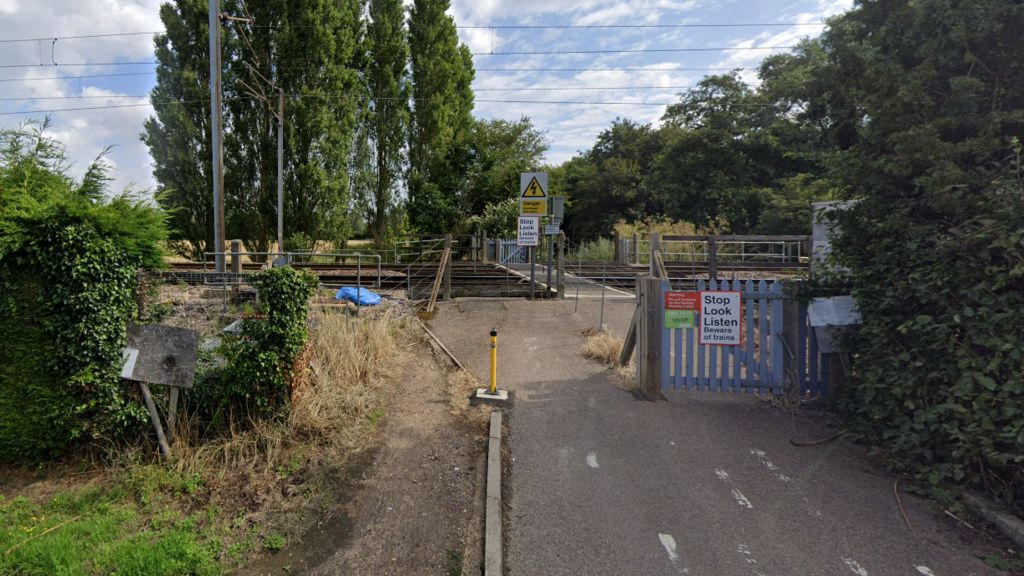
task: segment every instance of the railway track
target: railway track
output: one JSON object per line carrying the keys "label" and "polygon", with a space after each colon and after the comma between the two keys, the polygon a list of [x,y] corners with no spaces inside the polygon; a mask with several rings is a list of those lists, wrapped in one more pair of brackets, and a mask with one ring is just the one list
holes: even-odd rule
{"label": "railway track", "polygon": [[[306,269],[316,274],[325,287],[334,288],[343,285],[359,285],[386,290],[407,290],[412,298],[422,298],[425,291],[429,291],[437,270],[437,262],[421,262],[409,264],[381,263],[379,270],[376,264],[322,263],[293,263],[296,268]],[[529,280],[499,265],[456,260],[452,264],[451,283],[453,296],[524,296],[529,294]],[[597,263],[566,264],[566,284],[579,281],[603,284],[620,290],[633,291],[637,277],[648,273],[648,265]],[[798,276],[808,270],[805,263],[756,262],[718,262],[718,278],[768,280]],[[157,274],[166,278],[193,284],[231,284],[239,282],[243,279],[233,273],[216,274],[212,265],[199,262],[176,262]],[[667,263],[666,268],[670,280],[674,286],[683,287],[695,286],[698,279],[708,279],[709,270],[706,262],[688,262],[684,263]],[[266,268],[264,263],[242,263],[242,276]],[[543,274],[538,274],[538,280],[543,280]]]}

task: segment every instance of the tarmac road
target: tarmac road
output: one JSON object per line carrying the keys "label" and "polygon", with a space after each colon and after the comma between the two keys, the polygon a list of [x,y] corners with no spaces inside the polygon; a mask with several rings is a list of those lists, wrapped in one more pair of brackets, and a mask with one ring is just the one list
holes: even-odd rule
{"label": "tarmac road", "polygon": [[[487,375],[488,333],[492,326],[499,330],[499,388],[512,390],[515,398],[510,417],[511,486],[506,488],[510,529],[507,539],[507,573],[516,576],[596,575],[829,576],[836,575],[877,576],[913,575],[958,576],[1000,574],[975,558],[955,522],[937,515],[926,502],[904,493],[901,498],[914,530],[905,525],[893,495],[893,480],[869,463],[860,447],[839,441],[812,447],[794,447],[789,440],[826,438],[833,431],[806,414],[791,415],[748,395],[670,392],[666,403],[635,400],[604,367],[581,356],[583,340],[577,331],[597,324],[599,300],[582,298],[578,301],[468,300],[445,306],[429,326],[481,380]],[[605,323],[622,335],[632,314],[633,303],[627,299],[606,300]]]}

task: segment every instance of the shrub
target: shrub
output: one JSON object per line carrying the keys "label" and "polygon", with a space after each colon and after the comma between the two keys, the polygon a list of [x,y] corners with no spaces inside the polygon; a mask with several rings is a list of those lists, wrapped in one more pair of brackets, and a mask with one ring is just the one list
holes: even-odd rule
{"label": "shrub", "polygon": [[318,278],[311,273],[286,266],[253,274],[249,279],[258,289],[265,319],[244,319],[241,336],[227,338],[220,348],[226,363],[219,375],[220,382],[215,385],[197,386],[193,395],[199,406],[201,417],[216,426],[234,415],[257,419],[276,415],[289,401],[293,366],[306,343],[308,301],[318,287]]}
{"label": "shrub", "polygon": [[145,421],[145,412],[123,386],[119,376],[126,324],[134,312],[135,273],[138,266],[159,264],[161,255],[158,245],[165,235],[164,214],[145,202],[125,195],[104,201],[105,165],[94,162],[80,183],[63,175],[62,147],[44,136],[45,123],[38,130],[0,131],[0,181],[3,185],[0,220],[0,326],[5,339],[0,365],[0,460],[22,462],[56,457],[75,440],[107,442],[122,437]]}

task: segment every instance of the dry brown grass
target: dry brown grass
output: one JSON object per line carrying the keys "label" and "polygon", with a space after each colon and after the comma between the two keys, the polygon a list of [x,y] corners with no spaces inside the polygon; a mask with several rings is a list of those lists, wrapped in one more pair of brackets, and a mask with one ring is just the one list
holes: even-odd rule
{"label": "dry brown grass", "polygon": [[586,357],[597,360],[605,364],[612,365],[617,362],[624,342],[609,331],[592,331],[586,334],[586,338],[583,353]]}
{"label": "dry brown grass", "polygon": [[245,430],[233,430],[221,440],[198,440],[198,425],[186,415],[179,425],[180,435],[173,445],[174,467],[183,474],[199,474],[210,491],[210,500],[224,517],[245,519],[232,523],[241,538],[248,526],[271,527],[294,536],[308,527],[309,511],[326,509],[346,480],[367,458],[376,444],[376,427],[385,415],[389,393],[406,359],[405,344],[409,337],[409,319],[383,309],[375,314],[356,317],[337,312],[317,313],[318,326],[312,331],[304,365],[294,383],[290,412],[285,420],[250,422]]}
{"label": "dry brown grass", "polygon": [[449,374],[448,383],[450,410],[453,416],[458,420],[471,426],[486,430],[489,419],[490,409],[484,406],[471,406],[470,398],[477,388],[485,387],[473,375],[466,371],[458,369]]}

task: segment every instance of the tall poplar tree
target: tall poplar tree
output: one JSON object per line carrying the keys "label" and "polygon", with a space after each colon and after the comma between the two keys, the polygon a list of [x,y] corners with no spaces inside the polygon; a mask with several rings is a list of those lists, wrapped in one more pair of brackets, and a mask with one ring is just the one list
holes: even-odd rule
{"label": "tall poplar tree", "polygon": [[409,215],[412,225],[422,231],[439,232],[451,227],[460,217],[456,196],[461,185],[460,168],[468,165],[464,141],[472,126],[473,93],[471,87],[474,76],[472,58],[467,46],[459,44],[454,20],[445,13],[450,4],[449,0],[415,0],[410,13],[409,40],[411,55],[413,110],[409,141],[410,168],[409,185]]}
{"label": "tall poplar tree", "polygon": [[375,243],[381,245],[386,241],[395,206],[396,190],[402,177],[407,129],[409,124],[408,87],[407,75],[409,50],[404,23],[405,13],[401,0],[370,0],[367,40],[369,55],[366,74],[369,94],[369,106],[366,112],[366,126],[372,149],[370,193],[372,197],[369,207],[370,226]]}
{"label": "tall poplar tree", "polygon": [[[362,39],[362,0],[269,0],[241,5],[229,0],[221,8],[225,14],[253,19],[249,24],[233,21],[222,23],[224,117],[225,205],[228,237],[243,237],[250,249],[267,250],[275,234],[277,182],[276,113],[278,87],[285,93],[285,236],[303,235],[315,239],[345,240],[349,226],[349,169],[355,135]],[[177,0],[160,8],[168,34],[157,36],[158,79],[151,96],[157,116],[148,120],[143,138],[150,147],[164,205],[176,212],[172,224],[180,235],[196,244],[209,236],[210,201],[209,92],[207,25],[206,0]]]}

